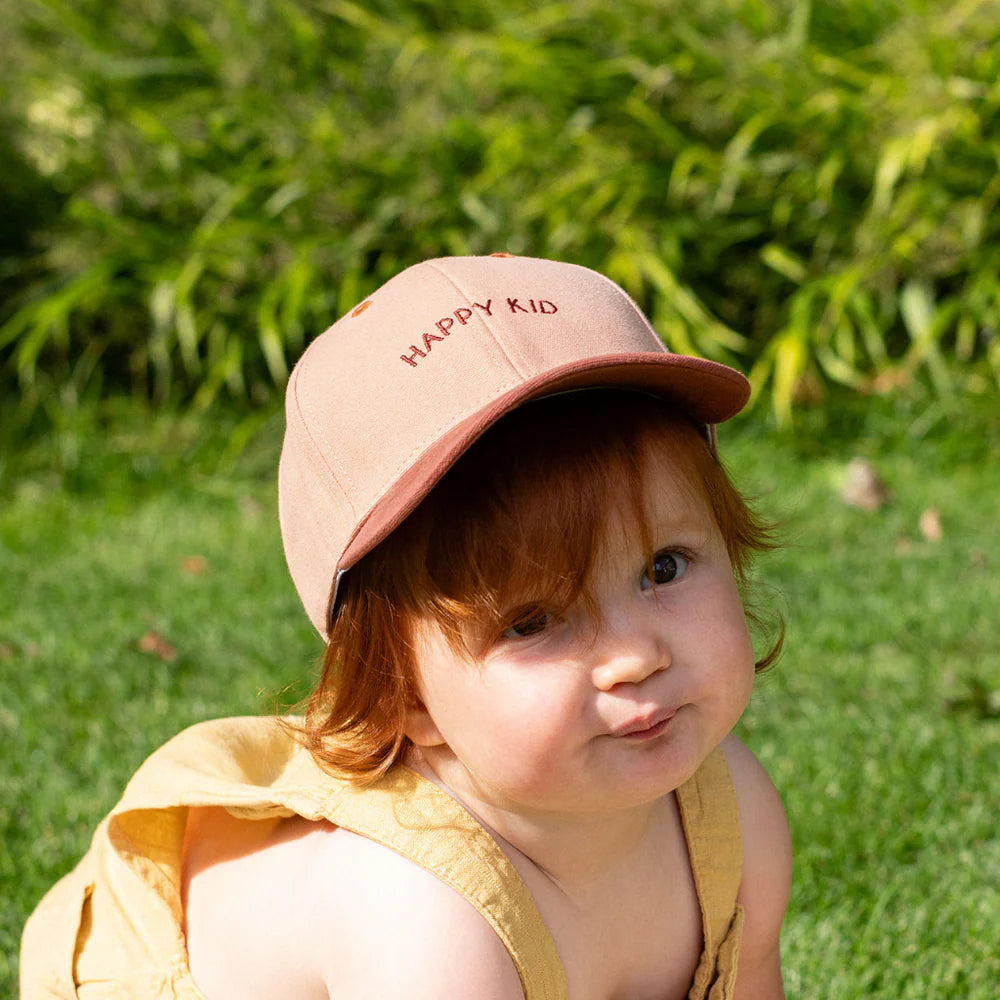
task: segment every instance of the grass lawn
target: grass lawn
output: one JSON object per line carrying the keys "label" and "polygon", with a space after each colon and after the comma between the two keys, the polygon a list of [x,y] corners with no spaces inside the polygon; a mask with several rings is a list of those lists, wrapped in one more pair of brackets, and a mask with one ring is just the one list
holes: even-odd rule
{"label": "grass lawn", "polygon": [[[806,413],[794,435],[743,422],[723,433],[723,453],[738,479],[781,524],[785,545],[761,564],[762,600],[778,600],[788,622],[785,654],[762,679],[740,733],[766,764],[785,799],[796,847],[795,881],[783,942],[788,997],[995,1000],[1000,974],[1000,836],[996,817],[1000,796],[1000,534],[996,526],[1000,478],[1000,405],[982,397],[961,405],[918,401],[844,408],[833,427]],[[281,429],[278,418],[262,422],[244,448],[236,424],[198,429],[156,421],[139,432],[136,413],[68,428],[39,451],[0,458],[0,680],[0,753],[6,765],[1,800],[0,996],[14,993],[19,929],[36,900],[84,851],[95,823],[114,803],[128,776],[151,750],[188,723],[217,715],[266,712],[302,695],[320,649],[288,580],[280,549],[273,480]],[[892,495],[883,508],[869,513],[843,504],[839,496],[847,464],[856,455],[875,461]]]}

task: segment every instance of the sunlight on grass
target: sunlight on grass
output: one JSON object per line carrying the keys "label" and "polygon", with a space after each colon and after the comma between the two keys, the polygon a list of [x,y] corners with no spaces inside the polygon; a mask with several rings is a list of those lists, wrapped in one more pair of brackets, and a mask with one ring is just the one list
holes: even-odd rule
{"label": "sunlight on grass", "polygon": [[[922,411],[919,402],[872,404],[850,433],[772,438],[746,433],[725,444],[730,460],[782,522],[789,545],[765,561],[761,574],[782,593],[790,627],[785,654],[773,672],[763,678],[742,729],[783,793],[796,844],[794,889],[783,942],[789,997],[813,997],[820,982],[823,997],[991,997],[1000,978],[995,928],[1000,920],[1000,845],[994,807],[1000,796],[1000,723],[983,699],[968,698],[970,683],[989,693],[1000,690],[1000,661],[995,609],[1000,598],[1000,542],[995,529],[995,504],[982,502],[1000,489],[1000,475],[990,457],[1000,439],[997,412],[986,406],[955,407],[952,424],[927,437],[910,433]],[[846,506],[839,497],[840,472],[857,453],[872,456],[889,488],[890,501],[871,513]],[[921,537],[921,515],[931,506],[940,513],[941,538]]]}
{"label": "sunlight on grass", "polygon": [[[1000,469],[987,459],[1000,447],[1000,416],[987,408],[963,407],[922,437],[911,431],[927,401],[881,402],[843,411],[825,434],[777,434],[749,420],[722,432],[722,451],[737,476],[781,525],[787,545],[764,560],[759,576],[777,591],[789,625],[786,653],[762,679],[739,731],[767,765],[786,802],[796,847],[795,880],[783,945],[789,997],[840,998],[993,1000],[1000,970],[994,931],[1000,924],[1000,843],[994,815],[1000,795],[1000,725],[970,693],[975,683],[988,693],[1000,690],[1000,647],[994,617],[1000,598],[1000,549],[990,497],[1000,494]],[[276,523],[274,473],[281,425],[266,421],[236,462],[219,470],[213,457],[231,430],[223,425],[199,438],[141,427],[146,417],[124,411],[99,435],[80,430],[80,460],[92,470],[61,477],[21,469],[0,511],[0,570],[13,600],[0,607],[0,669],[6,694],[0,716],[0,750],[7,765],[0,875],[10,888],[0,923],[0,993],[12,979],[20,923],[44,890],[81,855],[97,820],[114,803],[131,772],[152,749],[188,723],[223,714],[268,712],[303,695],[320,649],[286,575]],[[892,494],[885,507],[868,513],[842,504],[836,472],[859,452],[874,459]],[[931,504],[940,511],[941,538],[931,542],[920,535],[920,516]],[[144,442],[159,451],[154,462],[139,462]]]}

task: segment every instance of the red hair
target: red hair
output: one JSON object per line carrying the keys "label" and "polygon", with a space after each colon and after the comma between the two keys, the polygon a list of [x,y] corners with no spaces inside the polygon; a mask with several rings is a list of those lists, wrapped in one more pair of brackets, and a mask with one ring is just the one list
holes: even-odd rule
{"label": "red hair", "polygon": [[[607,389],[569,393],[526,404],[491,427],[461,458],[403,524],[345,574],[319,682],[308,703],[300,734],[312,754],[326,769],[361,782],[376,779],[404,754],[409,744],[403,730],[408,706],[416,696],[416,670],[410,628],[416,617],[431,617],[454,644],[467,646],[470,636],[496,635],[510,624],[511,609],[527,600],[564,610],[577,600],[591,601],[588,586],[594,559],[605,537],[610,516],[636,525],[650,560],[652,556],[644,499],[650,457],[664,457],[709,506],[725,542],[737,582],[745,589],[753,553],[773,548],[771,531],[734,487],[702,433],[685,415],[654,397],[637,392]],[[762,670],[776,659],[781,643],[781,628],[777,640],[756,666]]]}

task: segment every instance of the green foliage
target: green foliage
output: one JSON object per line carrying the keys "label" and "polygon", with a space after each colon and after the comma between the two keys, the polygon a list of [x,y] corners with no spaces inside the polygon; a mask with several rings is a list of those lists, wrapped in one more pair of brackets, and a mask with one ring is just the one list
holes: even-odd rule
{"label": "green foliage", "polygon": [[434,254],[506,250],[572,259],[607,271],[647,307],[668,345],[742,365],[782,416],[835,382],[866,392],[892,389],[926,374],[942,393],[959,386],[993,390],[1000,367],[1000,171],[1000,4],[995,0],[901,0],[875,5],[859,0],[712,0],[696,5],[646,0],[546,4],[468,0],[445,7],[420,0],[160,0],[30,0],[9,13],[0,35],[10,56],[0,67],[14,171],[0,180],[0,200],[14,208],[0,276],[0,385],[18,388],[26,414],[55,389],[62,404],[124,387],[143,397],[203,408],[222,395],[254,402],[272,397],[305,341],[401,266]]}

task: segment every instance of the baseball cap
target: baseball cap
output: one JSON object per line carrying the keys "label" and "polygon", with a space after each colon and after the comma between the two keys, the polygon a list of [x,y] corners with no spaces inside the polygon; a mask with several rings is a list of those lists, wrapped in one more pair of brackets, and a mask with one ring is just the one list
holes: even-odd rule
{"label": "baseball cap", "polygon": [[286,428],[279,469],[279,517],[287,565],[310,620],[324,638],[330,631],[329,615],[340,576],[400,525],[469,446],[498,419],[526,401],[570,390],[603,387],[633,388],[667,398],[702,425],[714,447],[714,426],[741,411],[749,396],[749,383],[736,369],[703,359],[669,352],[631,298],[610,279],[586,267],[557,261],[502,254],[489,256],[440,258],[419,263],[399,273],[310,343],[293,370],[286,391]]}

